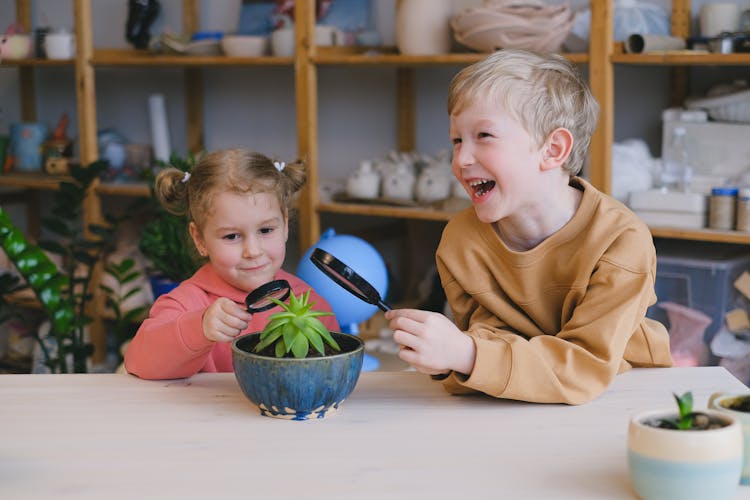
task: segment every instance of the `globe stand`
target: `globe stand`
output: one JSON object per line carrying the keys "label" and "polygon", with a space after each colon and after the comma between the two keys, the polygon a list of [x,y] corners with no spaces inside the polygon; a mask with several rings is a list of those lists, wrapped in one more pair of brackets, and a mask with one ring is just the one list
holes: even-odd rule
{"label": "globe stand", "polygon": [[[365,353],[363,359],[362,371],[374,371],[378,369],[380,365],[380,361],[375,357],[369,354]],[[352,323],[348,325],[342,325],[341,328],[342,333],[345,333],[353,335],[359,335],[359,329],[357,323]]]}

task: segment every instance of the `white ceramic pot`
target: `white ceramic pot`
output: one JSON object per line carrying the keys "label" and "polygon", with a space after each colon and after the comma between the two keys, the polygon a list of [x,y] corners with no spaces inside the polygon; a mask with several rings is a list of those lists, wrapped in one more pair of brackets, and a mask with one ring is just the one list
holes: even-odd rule
{"label": "white ceramic pot", "polygon": [[425,168],[421,173],[417,181],[415,192],[416,199],[421,203],[430,203],[436,201],[447,199],[450,195],[451,189],[451,177],[446,176],[439,168]]}
{"label": "white ceramic pot", "polygon": [[295,36],[293,28],[282,28],[271,32],[271,51],[274,56],[285,57],[290,57],[294,55],[295,49]]}
{"label": "white ceramic pot", "polygon": [[399,5],[396,17],[396,41],[398,49],[402,54],[421,55],[436,55],[450,52],[452,37],[452,33],[450,25],[450,19],[452,12],[452,0],[402,0]]}
{"label": "white ceramic pot", "polygon": [[706,430],[677,430],[654,427],[644,423],[660,418],[675,417],[675,411],[664,410],[640,413],[631,419],[628,430],[628,462],[632,484],[638,496],[644,500],[731,499],[737,494],[743,462],[743,434],[739,421],[732,415],[714,410],[704,411],[710,416],[722,419],[727,425],[721,428]]}
{"label": "white ceramic pot", "polygon": [[383,175],[382,187],[383,197],[401,200],[413,200],[414,194],[415,177],[407,165],[399,164],[396,168]]}
{"label": "white ceramic pot", "polygon": [[67,32],[48,33],[44,39],[44,47],[47,58],[57,60],[72,59],[75,55],[75,37],[73,33]]}
{"label": "white ceramic pot", "polygon": [[357,171],[347,178],[346,189],[348,195],[355,198],[371,199],[379,197],[380,185],[380,174],[372,169],[372,162],[366,160],[361,162]]}

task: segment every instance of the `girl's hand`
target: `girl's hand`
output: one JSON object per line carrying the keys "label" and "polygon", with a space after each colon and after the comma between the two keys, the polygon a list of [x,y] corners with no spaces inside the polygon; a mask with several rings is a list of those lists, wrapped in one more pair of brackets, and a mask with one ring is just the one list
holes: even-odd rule
{"label": "girl's hand", "polygon": [[401,309],[387,312],[385,316],[390,322],[389,326],[393,333],[393,340],[402,346],[398,356],[422,373],[433,375],[446,373],[452,370],[468,375],[472,373],[476,352],[474,342],[470,337],[458,329],[453,322],[443,315],[438,313],[413,309]]}
{"label": "girl's hand", "polygon": [[225,297],[221,297],[208,307],[203,315],[202,324],[204,335],[207,339],[213,342],[230,342],[247,328],[252,315],[239,305]]}

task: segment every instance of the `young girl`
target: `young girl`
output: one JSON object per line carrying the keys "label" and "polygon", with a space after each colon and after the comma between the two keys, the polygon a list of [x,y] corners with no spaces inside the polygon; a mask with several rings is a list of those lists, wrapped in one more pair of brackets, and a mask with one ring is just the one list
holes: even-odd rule
{"label": "young girl", "polygon": [[[234,149],[207,154],[189,174],[174,168],[164,169],[157,177],[155,187],[161,204],[171,213],[188,215],[190,235],[197,251],[206,262],[194,275],[169,293],[158,298],[126,351],[125,367],[129,373],[148,379],[186,378],[199,372],[232,372],[231,341],[243,334],[261,331],[274,309],[250,315],[246,310],[244,300],[247,294],[265,283],[277,279],[287,279],[296,295],[310,288],[308,284],[281,269],[285,257],[289,210],[292,198],[307,180],[303,165],[273,161],[261,154]],[[330,305],[313,291],[311,298],[318,310],[331,311]],[[339,326],[334,316],[320,317],[327,328],[338,331]]]}

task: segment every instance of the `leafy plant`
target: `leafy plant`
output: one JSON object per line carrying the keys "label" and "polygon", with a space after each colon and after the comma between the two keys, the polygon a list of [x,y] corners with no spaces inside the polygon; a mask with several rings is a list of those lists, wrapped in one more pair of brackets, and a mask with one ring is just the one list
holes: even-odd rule
{"label": "leafy plant", "polygon": [[104,271],[113,278],[118,285],[118,291],[106,285],[100,284],[99,288],[106,294],[106,305],[112,309],[115,318],[112,322],[116,345],[119,346],[134,335],[133,325],[141,318],[148,307],[142,306],[135,307],[126,311],[123,306],[126,300],[142,291],[142,287],[132,285],[127,289],[127,285],[131,284],[141,276],[141,272],[135,267],[135,261],[131,258],[126,258],[119,262],[110,262],[105,266]]}
{"label": "leafy plant", "polygon": [[334,314],[330,312],[315,311],[311,308],[315,305],[309,301],[311,290],[309,289],[298,297],[291,291],[288,305],[274,298],[269,298],[284,310],[270,315],[268,323],[260,335],[260,340],[253,352],[260,352],[270,346],[275,344],[274,351],[276,357],[288,357],[303,358],[307,357],[312,349],[325,356],[325,343],[336,351],[342,350],[318,317],[327,316]]}
{"label": "leafy plant", "polygon": [[[42,338],[36,337],[44,355],[45,364],[52,372],[67,373],[71,371],[82,373],[87,371],[86,362],[93,352],[93,345],[86,341],[85,328],[91,321],[87,309],[89,302],[93,297],[90,289],[95,266],[100,261],[107,241],[111,239],[115,227],[91,224],[87,228],[90,234],[86,234],[78,223],[81,219],[83,202],[88,193],[91,184],[108,165],[106,161],[97,161],[86,167],[71,165],[71,181],[63,181],[55,193],[51,215],[42,218],[42,227],[56,235],[56,239],[40,241],[38,246],[29,242],[0,207],[0,245],[33,291],[50,320],[51,326],[50,335],[55,341],[57,349],[52,352]],[[42,250],[59,255],[63,264],[60,270]],[[68,366],[68,355],[72,356],[72,366]]]}
{"label": "leafy plant", "polygon": [[693,397],[692,392],[688,391],[681,395],[673,394],[678,407],[678,416],[675,418],[665,418],[659,419],[655,426],[668,429],[681,430],[702,430],[722,426],[718,423],[712,421],[706,413],[693,411]]}
{"label": "leafy plant", "polygon": [[[168,212],[160,205],[154,189],[155,173],[151,171],[148,180],[151,195],[147,215],[150,221],[142,227],[139,249],[152,263],[155,273],[178,282],[189,278],[199,267],[195,260],[191,245],[188,239],[188,219],[184,216],[177,216]],[[174,154],[170,157],[169,164],[160,161],[159,166],[164,167],[169,165],[179,169],[184,172],[190,172],[197,161],[196,157],[191,154],[184,158]]]}

